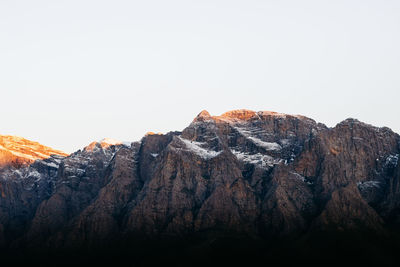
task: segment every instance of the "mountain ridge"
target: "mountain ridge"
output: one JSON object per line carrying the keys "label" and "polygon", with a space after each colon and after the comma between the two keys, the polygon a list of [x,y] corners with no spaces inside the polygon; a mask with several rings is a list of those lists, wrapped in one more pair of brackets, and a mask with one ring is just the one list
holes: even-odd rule
{"label": "mountain ridge", "polygon": [[68,154],[59,150],[56,150],[47,146],[45,146],[37,142],[31,141],[21,137],[8,135],[0,135],[0,168],[8,165],[19,166],[27,165],[32,163],[36,160],[41,159],[45,159],[53,155],[64,156],[68,156]]}
{"label": "mountain ridge", "polygon": [[[395,262],[394,252],[400,231],[400,168],[398,163],[400,151],[400,136],[385,126],[380,128],[351,119],[347,119],[330,128],[307,117],[270,112],[257,112],[246,110],[235,110],[214,117],[203,110],[183,131],[164,134],[147,134],[139,141],[126,145],[115,142],[106,145],[96,142],[65,157],[53,157],[36,161],[31,165],[0,172],[0,246],[7,248],[24,248],[56,251],[83,250],[101,251],[110,246],[120,247],[124,258],[132,252],[139,261],[151,262],[155,260],[140,255],[147,249],[179,258],[181,250],[195,254],[221,252],[223,256],[226,249],[241,253],[261,252],[253,257],[268,258],[273,261],[297,260],[301,262],[318,262],[339,254],[347,255],[356,252],[365,257],[365,262]],[[292,257],[282,258],[282,253],[289,253]],[[294,246],[287,252],[288,242]],[[310,258],[314,251],[319,254]],[[359,246],[366,250],[357,251]]]}

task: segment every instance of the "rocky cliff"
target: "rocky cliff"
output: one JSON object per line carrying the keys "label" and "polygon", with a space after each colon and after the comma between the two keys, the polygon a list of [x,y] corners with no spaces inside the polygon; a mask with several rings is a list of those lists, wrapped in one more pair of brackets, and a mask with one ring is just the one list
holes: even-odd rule
{"label": "rocky cliff", "polygon": [[387,128],[378,128],[349,118],[331,129],[306,117],[264,111],[234,110],[215,117],[203,110],[183,132],[171,132],[165,135],[149,133],[139,142],[124,144],[116,142],[96,142],[68,156],[60,154],[42,158],[28,164],[16,164],[0,158],[5,169],[0,174],[0,244],[6,249],[17,249],[23,247],[29,252],[41,248],[47,251],[76,250],[103,251],[111,246],[142,263],[152,262],[147,253],[157,251],[167,257],[183,257],[178,250],[192,256],[211,255],[216,251],[222,255],[227,252],[231,259],[241,254],[264,258],[313,262],[332,258],[340,260],[341,256],[362,255],[354,260],[394,262],[400,227],[400,168],[398,163],[400,151],[400,136]]}

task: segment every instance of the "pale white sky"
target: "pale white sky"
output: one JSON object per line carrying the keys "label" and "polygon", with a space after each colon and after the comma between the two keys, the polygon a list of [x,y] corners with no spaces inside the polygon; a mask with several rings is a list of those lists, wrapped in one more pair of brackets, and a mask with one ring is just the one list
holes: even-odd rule
{"label": "pale white sky", "polygon": [[62,1],[48,0],[0,0],[0,134],[19,135],[68,152],[72,152],[104,137],[133,141],[138,140],[148,131],[161,132],[184,129],[202,109],[207,109],[211,114],[218,115],[228,110],[242,108],[306,115],[331,127],[350,116],[378,126],[387,126],[400,133],[400,1],[379,0],[373,1],[332,0],[300,1],[211,0],[193,1],[72,0]]}

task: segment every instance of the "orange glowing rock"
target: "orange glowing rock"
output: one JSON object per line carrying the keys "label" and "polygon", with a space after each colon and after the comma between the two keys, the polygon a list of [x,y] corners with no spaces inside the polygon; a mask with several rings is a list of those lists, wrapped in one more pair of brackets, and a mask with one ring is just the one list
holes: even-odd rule
{"label": "orange glowing rock", "polygon": [[43,145],[37,142],[32,141],[16,136],[4,135],[0,135],[0,167],[3,167],[7,165],[11,165],[17,167],[28,164],[33,163],[35,160],[48,158],[52,155],[64,156],[68,156],[68,154],[59,150],[54,149]]}
{"label": "orange glowing rock", "polygon": [[158,132],[160,133],[156,133],[149,131],[151,132],[147,132],[145,135],[145,136],[158,135],[163,135],[163,133]]}
{"label": "orange glowing rock", "polygon": [[247,120],[253,118],[255,115],[256,117],[256,112],[251,110],[241,109],[237,110],[235,110],[229,111],[224,113],[220,116],[219,117],[231,119]]}
{"label": "orange glowing rock", "polygon": [[208,111],[204,110],[197,115],[193,122],[203,121],[207,121],[212,120],[218,123],[234,122],[239,121],[245,121],[261,119],[268,117],[284,117],[288,116],[305,118],[304,116],[296,115],[290,115],[276,112],[268,111],[258,111],[258,112],[250,110],[244,109],[240,109],[236,110],[233,110],[226,112],[219,116],[211,116]]}

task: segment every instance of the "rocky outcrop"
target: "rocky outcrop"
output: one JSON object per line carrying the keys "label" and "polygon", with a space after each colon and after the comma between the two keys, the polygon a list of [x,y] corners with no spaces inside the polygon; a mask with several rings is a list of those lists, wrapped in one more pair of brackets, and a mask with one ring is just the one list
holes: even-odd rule
{"label": "rocky outcrop", "polygon": [[9,136],[0,136],[0,246],[13,243],[22,233],[26,231],[34,215],[38,205],[52,194],[56,175],[61,162],[67,154],[62,152],[19,137]]}
{"label": "rocky outcrop", "polygon": [[16,167],[16,168],[31,164],[36,160],[49,158],[52,155],[65,156],[69,155],[65,153],[40,144],[20,137],[14,136],[4,135],[0,135],[0,170],[5,167]]}
{"label": "rocky outcrop", "polygon": [[[273,112],[257,112],[246,110],[234,110],[215,117],[203,110],[184,131],[165,134],[148,133],[140,142],[129,144],[111,141],[94,142],[82,150],[65,157],[50,157],[18,170],[2,173],[1,194],[0,238],[3,245],[56,248],[98,248],[123,241],[123,247],[141,244],[138,240],[204,240],[197,248],[226,236],[263,244],[288,240],[300,242],[302,249],[306,249],[305,240],[313,240],[322,233],[343,235],[360,233],[364,237],[395,237],[399,231],[400,189],[400,168],[398,163],[400,151],[400,136],[387,128],[378,128],[350,118],[331,128],[300,115],[290,115]],[[36,170],[41,179],[33,179],[32,170]],[[31,174],[22,176],[18,172]]]}
{"label": "rocky outcrop", "polygon": [[82,150],[74,153],[63,160],[58,169],[54,184],[54,188],[53,192],[49,198],[42,201],[37,208],[29,230],[26,237],[31,240],[30,245],[34,246],[48,242],[49,246],[53,242],[59,242],[60,236],[59,231],[68,225],[70,221],[86,209],[98,195],[101,189],[109,183],[110,175],[112,171],[110,163],[116,153],[122,145],[117,146],[102,142],[93,142]]}

